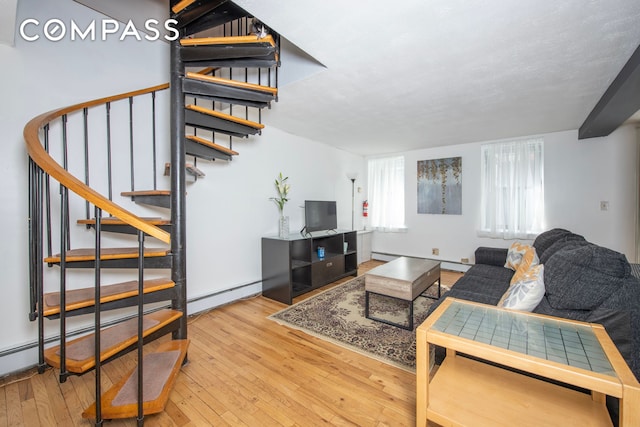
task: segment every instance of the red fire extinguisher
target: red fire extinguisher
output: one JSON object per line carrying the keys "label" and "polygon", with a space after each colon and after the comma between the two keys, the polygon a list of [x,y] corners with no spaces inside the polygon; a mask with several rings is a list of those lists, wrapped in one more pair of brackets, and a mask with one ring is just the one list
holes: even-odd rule
{"label": "red fire extinguisher", "polygon": [[363,217],[368,217],[368,207],[369,205],[367,200],[366,199],[363,203]]}

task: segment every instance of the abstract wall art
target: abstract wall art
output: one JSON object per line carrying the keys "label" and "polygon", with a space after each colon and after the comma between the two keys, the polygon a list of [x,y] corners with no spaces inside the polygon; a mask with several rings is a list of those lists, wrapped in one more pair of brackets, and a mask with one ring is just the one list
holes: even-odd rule
{"label": "abstract wall art", "polygon": [[443,158],[442,159],[424,160],[417,162],[417,210],[419,214],[439,214],[462,215],[462,157]]}

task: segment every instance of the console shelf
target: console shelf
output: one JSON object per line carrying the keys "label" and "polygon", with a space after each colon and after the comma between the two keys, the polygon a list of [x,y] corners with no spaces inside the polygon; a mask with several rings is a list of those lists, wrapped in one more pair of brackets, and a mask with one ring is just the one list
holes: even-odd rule
{"label": "console shelf", "polygon": [[[262,237],[262,296],[287,304],[292,304],[293,298],[333,282],[343,277],[357,275],[357,234],[355,230],[354,231],[316,232],[306,235],[292,235],[288,238]],[[325,255],[322,259],[318,255],[318,247],[324,247]]]}

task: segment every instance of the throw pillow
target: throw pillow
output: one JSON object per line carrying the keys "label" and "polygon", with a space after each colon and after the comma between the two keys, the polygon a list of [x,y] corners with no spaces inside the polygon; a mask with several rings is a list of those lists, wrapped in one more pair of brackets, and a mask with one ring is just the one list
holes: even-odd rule
{"label": "throw pillow", "polygon": [[521,263],[526,252],[532,246],[518,242],[513,242],[508,250],[507,257],[504,267],[516,271]]}
{"label": "throw pillow", "polygon": [[544,296],[545,292],[544,279],[544,267],[541,263],[531,267],[528,271],[524,273],[521,279],[509,287],[498,304],[498,307],[500,307],[531,312],[536,308]]}
{"label": "throw pillow", "polygon": [[540,264],[535,248],[531,246],[527,246],[523,255],[520,263],[509,284],[514,284],[522,279],[524,275],[528,272],[530,268],[536,265]]}

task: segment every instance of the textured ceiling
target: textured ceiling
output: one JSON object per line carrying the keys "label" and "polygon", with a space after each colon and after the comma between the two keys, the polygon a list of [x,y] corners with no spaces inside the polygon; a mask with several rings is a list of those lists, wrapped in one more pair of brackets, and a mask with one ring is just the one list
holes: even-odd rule
{"label": "textured ceiling", "polygon": [[[236,0],[238,4],[252,13],[325,66],[325,70],[281,87],[278,102],[268,116],[268,124],[294,134],[339,147],[358,154],[371,155],[453,144],[520,136],[579,128],[601,96],[640,43],[640,1],[530,0],[419,0],[387,1]],[[283,54],[283,75],[288,58]]]}
{"label": "textured ceiling", "polygon": [[[316,60],[310,60],[298,49],[283,50],[279,102],[267,114],[266,123],[289,133],[339,147],[353,153],[372,155],[469,142],[578,129],[640,43],[640,0],[403,0],[392,2],[377,0],[235,0],[239,4]],[[129,0],[112,0],[109,7],[101,0],[77,0],[97,9],[118,9],[130,18],[139,12],[146,16],[167,0],[137,0],[135,9]],[[119,12],[105,11],[112,17]]]}

